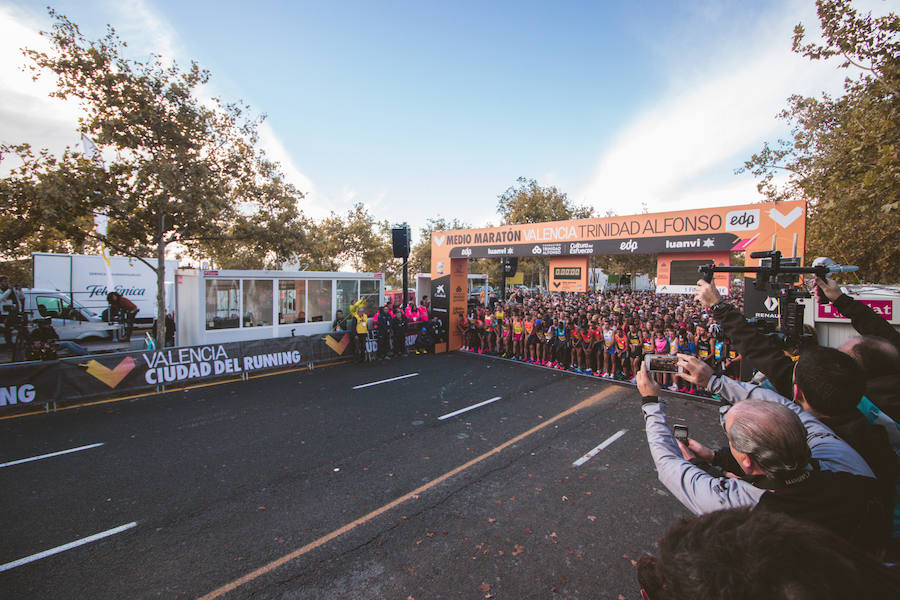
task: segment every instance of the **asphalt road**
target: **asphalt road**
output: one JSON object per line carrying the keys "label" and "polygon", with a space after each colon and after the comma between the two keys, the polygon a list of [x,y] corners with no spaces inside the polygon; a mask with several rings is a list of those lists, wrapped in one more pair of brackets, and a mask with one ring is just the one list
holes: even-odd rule
{"label": "asphalt road", "polygon": [[[485,357],[455,353],[410,358],[372,365],[344,365],[276,375],[57,413],[0,421],[0,464],[95,444],[101,445],[38,460],[0,467],[0,594],[5,598],[276,598],[280,599],[639,598],[632,561],[653,548],[668,526],[687,512],[658,484],[646,444],[636,391],[626,386]],[[692,437],[716,444],[723,439],[713,406],[677,399],[670,401],[669,415],[689,425]],[[572,463],[605,441],[607,445],[579,467]],[[51,550],[57,553],[16,565],[17,561]],[[412,374],[416,375],[355,389],[359,385]],[[445,415],[489,400],[493,401],[454,416]]]}

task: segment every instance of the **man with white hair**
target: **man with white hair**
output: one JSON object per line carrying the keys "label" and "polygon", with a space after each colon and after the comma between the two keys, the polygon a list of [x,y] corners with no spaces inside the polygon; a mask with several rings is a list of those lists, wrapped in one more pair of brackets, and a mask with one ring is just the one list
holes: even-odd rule
{"label": "man with white hair", "polygon": [[681,377],[722,397],[725,402],[720,419],[728,437],[732,477],[712,475],[697,463],[713,463],[713,451],[691,439],[687,445],[676,441],[666,421],[665,403],[659,399],[659,387],[643,365],[637,378],[649,446],[661,482],[687,508],[698,515],[726,508],[749,507],[780,512],[816,523],[840,535],[864,550],[876,554],[882,553],[888,534],[888,514],[872,471],[860,455],[811,414],[795,403],[765,388],[714,375],[712,369],[697,358],[679,354],[679,364],[684,370]]}

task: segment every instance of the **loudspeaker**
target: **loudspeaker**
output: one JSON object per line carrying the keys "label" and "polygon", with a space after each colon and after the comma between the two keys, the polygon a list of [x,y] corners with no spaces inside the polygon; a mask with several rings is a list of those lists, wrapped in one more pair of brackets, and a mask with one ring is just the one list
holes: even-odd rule
{"label": "loudspeaker", "polygon": [[517,271],[517,257],[508,257],[503,260],[503,271],[506,276],[514,276]]}
{"label": "loudspeaker", "polygon": [[392,236],[393,256],[396,258],[408,258],[410,253],[410,230],[408,227],[392,228]]}

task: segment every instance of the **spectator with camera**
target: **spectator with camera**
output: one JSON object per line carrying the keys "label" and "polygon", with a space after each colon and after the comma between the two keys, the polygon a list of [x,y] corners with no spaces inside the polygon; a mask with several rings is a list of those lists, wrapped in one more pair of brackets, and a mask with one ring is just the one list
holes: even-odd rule
{"label": "spectator with camera", "polygon": [[729,444],[733,477],[717,476],[698,465],[716,460],[713,451],[690,439],[686,445],[676,441],[666,420],[665,403],[659,399],[660,386],[652,379],[644,364],[637,378],[649,447],[661,482],[687,508],[698,515],[726,508],[746,507],[783,513],[821,525],[876,556],[883,552],[888,535],[888,514],[883,502],[883,494],[872,471],[859,454],[811,414],[795,403],[765,388],[714,375],[711,367],[696,357],[679,355],[682,378],[718,394],[724,402],[721,419]]}
{"label": "spectator with camera", "polygon": [[[714,286],[701,279],[698,283],[697,298],[713,315],[741,353],[745,356],[767,376],[776,391],[782,396],[793,399],[799,406],[816,417],[857,451],[872,469],[880,483],[886,506],[895,506],[897,479],[900,469],[897,456],[892,449],[886,430],[870,422],[858,408],[867,388],[867,376],[849,354],[839,351],[849,345],[853,349],[852,340],[839,349],[825,348],[812,343],[802,346],[796,363],[784,353],[782,345],[774,338],[760,333],[735,309],[722,300]],[[871,313],[889,329],[894,330],[885,320]],[[900,529],[894,534],[900,538]]]}

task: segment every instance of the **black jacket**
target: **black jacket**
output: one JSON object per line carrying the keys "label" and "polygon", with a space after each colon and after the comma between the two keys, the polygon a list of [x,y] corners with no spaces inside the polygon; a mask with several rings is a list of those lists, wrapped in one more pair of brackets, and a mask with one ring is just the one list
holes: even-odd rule
{"label": "black jacket", "polygon": [[[900,333],[889,323],[865,304],[847,295],[843,294],[833,302],[834,307],[842,314],[851,320],[851,324],[857,332],[863,335],[880,337],[886,340],[900,350]],[[877,406],[895,421],[900,422],[900,373],[895,372],[881,374],[866,381],[866,396]]]}
{"label": "black jacket", "polygon": [[[793,374],[794,362],[785,355],[779,343],[774,339],[759,332],[731,305],[725,304],[713,311],[714,318],[720,323],[722,330],[741,354],[749,360],[766,375],[776,391],[785,398],[793,398]],[[900,464],[890,445],[885,428],[869,422],[861,412],[855,411],[849,414],[838,416],[819,416],[820,420],[858,452],[869,465],[879,482],[887,506],[894,506],[895,486],[897,477],[900,472]],[[873,313],[872,315],[893,329],[883,318]],[[852,301],[870,311],[864,304]]]}

